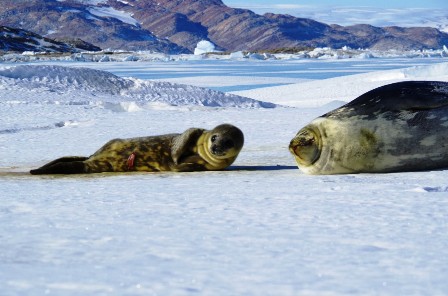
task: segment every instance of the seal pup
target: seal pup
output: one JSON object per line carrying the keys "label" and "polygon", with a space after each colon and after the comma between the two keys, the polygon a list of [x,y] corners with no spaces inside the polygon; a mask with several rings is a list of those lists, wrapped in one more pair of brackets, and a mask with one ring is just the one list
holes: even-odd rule
{"label": "seal pup", "polygon": [[390,172],[418,171],[444,168],[448,167],[448,82],[422,81],[408,81],[395,83],[383,86],[370,91],[360,96],[349,103],[317,118],[300,130],[290,143],[289,150],[294,156],[299,168],[307,174],[381,173]]}
{"label": "seal pup", "polygon": [[115,139],[110,141],[89,157],[72,156],[59,158],[37,169],[29,171],[32,174],[80,174],[110,172],[144,171],[148,172],[169,171],[181,172],[192,171],[221,170],[231,165],[236,159],[244,144],[244,137],[241,129],[229,124],[222,124],[211,130],[196,128],[191,128],[180,134],[173,134],[125,139]]}

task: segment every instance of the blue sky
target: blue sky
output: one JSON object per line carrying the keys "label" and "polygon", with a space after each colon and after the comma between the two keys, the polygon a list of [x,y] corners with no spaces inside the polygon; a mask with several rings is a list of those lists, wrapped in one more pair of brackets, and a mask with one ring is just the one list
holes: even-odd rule
{"label": "blue sky", "polygon": [[222,0],[225,4],[231,7],[249,9],[259,14],[270,12],[282,14],[289,14],[297,17],[310,18],[325,23],[329,24],[350,25],[363,23],[378,26],[401,26],[406,27],[419,26],[434,27],[439,29],[448,33],[448,0],[370,0],[366,1],[352,0],[342,0],[338,1],[330,0],[317,0],[309,1],[287,0]]}

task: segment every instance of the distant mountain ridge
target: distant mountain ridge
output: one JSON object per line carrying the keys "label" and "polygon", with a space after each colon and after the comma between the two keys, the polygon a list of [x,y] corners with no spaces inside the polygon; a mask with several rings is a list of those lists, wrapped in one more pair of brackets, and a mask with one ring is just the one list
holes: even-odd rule
{"label": "distant mountain ridge", "polygon": [[368,25],[357,25],[349,26],[329,25],[309,19],[270,13],[259,15],[249,10],[229,8],[220,0],[44,0],[3,0],[0,9],[0,25],[26,29],[50,38],[79,38],[104,49],[149,50],[170,53],[183,53],[192,52],[200,40],[208,40],[214,43],[218,49],[227,51],[250,50],[264,50],[307,46],[340,48],[344,46],[355,48],[366,48],[382,50],[436,49],[448,44],[448,34],[434,28],[424,27],[405,28],[401,27],[376,27]]}

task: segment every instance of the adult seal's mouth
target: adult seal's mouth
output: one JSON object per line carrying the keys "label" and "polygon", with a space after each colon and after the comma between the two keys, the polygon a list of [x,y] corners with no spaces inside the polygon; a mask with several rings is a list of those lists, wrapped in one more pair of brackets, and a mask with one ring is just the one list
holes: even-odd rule
{"label": "adult seal's mouth", "polygon": [[300,164],[305,166],[313,164],[319,157],[321,152],[321,140],[320,135],[317,129],[304,128],[298,132],[298,133],[291,141],[289,147],[290,152],[294,155],[296,159]]}

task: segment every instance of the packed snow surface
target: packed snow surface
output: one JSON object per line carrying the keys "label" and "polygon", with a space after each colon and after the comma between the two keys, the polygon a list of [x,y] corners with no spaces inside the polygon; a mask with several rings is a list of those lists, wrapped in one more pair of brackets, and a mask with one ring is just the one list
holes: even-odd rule
{"label": "packed snow surface", "polygon": [[[373,87],[401,80],[448,80],[448,67],[445,58],[390,58],[384,59],[308,60],[205,60],[90,63],[60,62],[5,64],[0,67],[0,271],[1,295],[448,295],[448,171],[326,176],[305,176],[297,167],[287,148],[297,131],[316,117],[352,99]],[[90,155],[110,139],[181,132],[190,127],[212,128],[223,122],[233,123],[245,133],[245,145],[236,162],[227,170],[219,172],[105,174],[70,176],[30,176],[28,170],[65,155]],[[276,108],[247,107],[248,101],[226,96],[222,92],[236,92],[250,98],[282,105]],[[198,97],[211,97],[219,107],[207,107]],[[162,108],[147,106],[156,92]],[[118,106],[127,102],[135,107],[117,109],[107,107],[108,103]],[[177,103],[182,96],[188,104]],[[200,87],[214,89],[212,94]]]}

